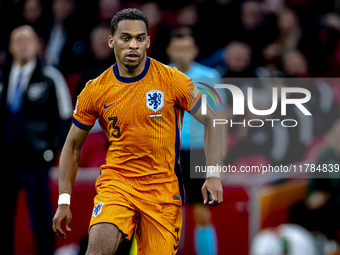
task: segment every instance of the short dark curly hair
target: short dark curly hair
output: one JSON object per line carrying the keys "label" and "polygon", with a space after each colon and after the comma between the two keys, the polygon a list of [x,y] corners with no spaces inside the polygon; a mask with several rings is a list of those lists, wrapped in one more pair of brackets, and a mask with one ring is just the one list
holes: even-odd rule
{"label": "short dark curly hair", "polygon": [[133,8],[126,8],[128,9],[124,9],[116,13],[116,14],[112,19],[110,29],[113,36],[118,26],[118,24],[120,21],[127,20],[140,20],[144,22],[146,26],[147,30],[147,33],[149,33],[149,22],[146,15],[144,13],[137,9]]}

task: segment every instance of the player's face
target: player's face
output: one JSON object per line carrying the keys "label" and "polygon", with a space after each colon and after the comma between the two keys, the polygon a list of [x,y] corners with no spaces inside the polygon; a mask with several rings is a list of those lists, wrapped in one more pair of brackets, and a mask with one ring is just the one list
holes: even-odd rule
{"label": "player's face", "polygon": [[150,45],[150,39],[147,34],[147,30],[146,26],[144,22],[139,20],[124,20],[119,23],[114,35],[109,37],[109,47],[114,49],[115,54],[117,61],[121,62],[127,69],[132,70],[136,69],[145,58],[146,52]]}

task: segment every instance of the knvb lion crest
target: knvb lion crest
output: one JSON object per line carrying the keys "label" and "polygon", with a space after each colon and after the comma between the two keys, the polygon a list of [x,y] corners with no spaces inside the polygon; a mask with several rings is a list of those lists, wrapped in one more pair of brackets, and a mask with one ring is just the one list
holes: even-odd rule
{"label": "knvb lion crest", "polygon": [[157,90],[153,90],[146,93],[146,105],[147,107],[155,112],[156,112],[162,108],[163,108],[164,104],[164,93],[161,91]]}
{"label": "knvb lion crest", "polygon": [[101,202],[99,203],[94,207],[92,215],[94,217],[98,216],[102,211],[102,206],[103,208],[104,203]]}

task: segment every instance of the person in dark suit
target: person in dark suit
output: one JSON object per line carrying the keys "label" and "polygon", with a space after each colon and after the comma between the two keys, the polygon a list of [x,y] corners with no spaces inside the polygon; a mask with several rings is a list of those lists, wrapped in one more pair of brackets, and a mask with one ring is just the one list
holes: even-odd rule
{"label": "person in dark suit", "polygon": [[48,170],[53,164],[66,135],[72,111],[72,104],[65,79],[59,71],[53,67],[44,66],[37,56],[39,51],[38,36],[32,27],[25,25],[12,30],[10,37],[9,51],[13,59],[0,75],[0,113],[2,117],[2,124],[0,128],[0,157],[2,165],[1,172],[4,183],[2,187],[3,200],[0,209],[0,215],[3,220],[3,225],[7,233],[1,238],[6,245],[2,246],[1,254],[13,254],[14,220],[18,192],[21,187],[25,188],[27,201],[32,227],[37,243],[39,254],[54,254],[54,235],[50,229],[52,214],[48,181]]}

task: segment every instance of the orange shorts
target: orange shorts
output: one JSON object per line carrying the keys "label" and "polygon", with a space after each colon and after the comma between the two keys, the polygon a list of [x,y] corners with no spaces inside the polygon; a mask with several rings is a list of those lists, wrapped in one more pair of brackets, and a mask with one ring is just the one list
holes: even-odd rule
{"label": "orange shorts", "polygon": [[180,238],[182,223],[182,211],[181,207],[174,204],[155,204],[131,195],[123,190],[113,186],[107,186],[104,188],[98,188],[96,197],[94,199],[94,207],[90,223],[90,227],[96,224],[105,222],[114,224],[123,233],[126,240],[130,240],[134,230],[137,243],[138,255],[145,255],[154,254],[165,255],[176,254]]}

